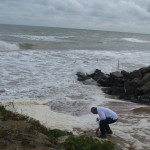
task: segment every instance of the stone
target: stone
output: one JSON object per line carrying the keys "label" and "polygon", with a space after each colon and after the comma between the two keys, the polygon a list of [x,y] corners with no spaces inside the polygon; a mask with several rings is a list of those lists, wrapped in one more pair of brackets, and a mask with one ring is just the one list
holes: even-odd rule
{"label": "stone", "polygon": [[141,100],[139,101],[147,104],[150,104],[150,94],[146,94],[141,96],[140,97],[139,95],[138,100]]}
{"label": "stone", "polygon": [[140,69],[141,72],[143,76],[147,73],[150,73],[150,66],[148,67],[144,67]]}
{"label": "stone", "polygon": [[141,81],[141,84],[145,84],[146,82],[150,82],[150,73],[146,73],[148,74],[145,74]]}
{"label": "stone", "polygon": [[92,73],[91,76],[95,81],[99,81],[101,79],[107,79],[109,77],[107,75],[102,72],[101,71],[101,70],[96,69],[93,75]]}
{"label": "stone", "polygon": [[127,72],[123,70],[122,69],[121,73],[123,76],[123,77],[127,78],[128,77],[130,73]]}
{"label": "stone", "polygon": [[129,76],[131,78],[129,79],[139,78],[137,79],[142,79],[142,74],[140,70],[136,70],[132,72],[131,72]]}
{"label": "stone", "polygon": [[100,85],[104,87],[108,87],[112,86],[112,82],[108,80],[101,79],[97,81]]}
{"label": "stone", "polygon": [[124,93],[124,88],[122,86],[122,88],[114,86],[110,88],[111,92],[111,95],[121,95],[121,93]]}
{"label": "stone", "polygon": [[122,73],[121,73],[117,71],[115,72],[110,73],[110,76],[113,77],[118,78],[122,78],[123,77]]}
{"label": "stone", "polygon": [[146,82],[148,83],[144,84],[144,86],[142,86],[141,90],[142,90],[144,94],[146,94],[150,93],[150,82]]}

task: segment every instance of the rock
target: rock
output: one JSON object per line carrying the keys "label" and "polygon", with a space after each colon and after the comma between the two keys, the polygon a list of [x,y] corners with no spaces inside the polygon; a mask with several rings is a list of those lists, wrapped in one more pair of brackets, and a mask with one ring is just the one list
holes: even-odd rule
{"label": "rock", "polygon": [[112,95],[111,90],[111,88],[109,87],[105,88],[102,88],[102,91],[107,94],[110,95]]}
{"label": "rock", "polygon": [[145,83],[147,84],[143,84],[145,85],[141,87],[141,89],[143,93],[143,94],[147,94],[150,93],[150,82]]}
{"label": "rock", "polygon": [[145,103],[149,104],[150,102],[150,94],[146,94],[141,96],[140,97],[139,95],[138,100],[141,100],[139,101]]}
{"label": "rock", "polygon": [[87,76],[85,74],[81,72],[77,72],[77,74],[75,74],[79,77],[84,78]]}
{"label": "rock", "polygon": [[113,85],[113,84],[110,80],[106,79],[107,80],[101,79],[100,78],[97,82],[102,86],[105,87],[109,87]]}
{"label": "rock", "polygon": [[106,88],[102,88],[102,91],[107,94],[116,96],[117,97],[121,99],[128,100],[130,100],[134,102],[139,102],[141,101],[147,103],[145,104],[150,103],[149,97],[150,96],[146,95],[150,93],[150,65],[149,67],[145,67],[138,70],[135,70],[131,72],[130,73],[123,70],[120,72],[116,71],[109,74],[106,74],[101,71],[102,70],[96,69],[94,73],[89,75],[81,74],[79,74],[80,80],[84,80],[90,78],[94,79],[100,86],[104,87]]}
{"label": "rock", "polygon": [[122,69],[121,73],[125,79],[126,78],[131,74],[127,72],[123,70]]}
{"label": "rock", "polygon": [[119,95],[121,95],[121,93],[124,93],[124,88],[122,87],[123,88],[114,86],[110,88],[111,95],[116,95],[114,96]]}
{"label": "rock", "polygon": [[120,72],[112,72],[111,74],[110,72],[110,76],[108,80],[111,82],[111,86],[114,86],[123,87],[124,83],[123,76]]}
{"label": "rock", "polygon": [[142,79],[142,74],[140,70],[136,70],[132,72],[131,72],[129,76],[131,78],[129,79],[139,78],[137,79]]}
{"label": "rock", "polygon": [[90,75],[95,81],[98,81],[102,79],[106,80],[108,77],[107,75],[102,72],[100,71],[102,70],[96,69],[94,73]]}
{"label": "rock", "polygon": [[139,85],[141,85],[141,86],[145,84],[146,82],[150,82],[150,73],[147,73],[147,75],[146,73],[140,82]]}
{"label": "rock", "polygon": [[115,72],[110,73],[110,76],[114,78],[122,78],[123,77],[122,73],[121,73],[117,71]]}
{"label": "rock", "polygon": [[91,78],[91,76],[83,73],[81,72],[77,72],[77,74],[76,74],[78,78],[76,79],[79,81],[84,81]]}
{"label": "rock", "polygon": [[140,69],[141,72],[143,76],[147,73],[150,73],[150,65],[149,67],[145,67]]}

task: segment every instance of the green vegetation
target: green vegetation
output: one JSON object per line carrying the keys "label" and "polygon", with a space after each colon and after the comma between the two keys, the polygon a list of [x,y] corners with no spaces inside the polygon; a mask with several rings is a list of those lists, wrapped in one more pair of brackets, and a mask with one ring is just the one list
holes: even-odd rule
{"label": "green vegetation", "polygon": [[106,140],[100,141],[97,139],[93,139],[92,137],[83,135],[84,136],[79,136],[77,137],[71,136],[65,141],[64,146],[65,150],[114,150],[114,147],[116,145],[111,142]]}
{"label": "green vegetation", "polygon": [[[62,136],[68,135],[72,135],[72,133],[66,131],[62,131],[57,129],[51,130],[42,125],[41,125],[39,121],[29,117],[16,113],[6,110],[4,106],[0,105],[0,148],[7,149],[11,148],[13,145],[14,147],[18,146],[22,149],[43,148],[50,147],[60,149],[60,145],[58,144],[57,139]],[[14,111],[15,110],[14,106],[12,103],[11,105]]]}
{"label": "green vegetation", "polygon": [[[30,118],[26,116],[6,110],[5,107],[0,105],[0,149],[9,150],[9,149],[13,149],[24,150],[29,149],[40,150],[38,149],[48,150],[52,148],[54,150],[61,150],[63,147],[63,150],[114,150],[114,144],[109,141],[103,140],[105,141],[100,141],[89,136],[73,136],[72,132],[63,131],[56,129],[51,130],[42,125],[41,125],[39,121],[32,118]],[[65,138],[62,136],[68,136],[67,140],[62,142],[59,142],[58,138],[60,137]],[[11,107],[14,107],[13,103]]]}

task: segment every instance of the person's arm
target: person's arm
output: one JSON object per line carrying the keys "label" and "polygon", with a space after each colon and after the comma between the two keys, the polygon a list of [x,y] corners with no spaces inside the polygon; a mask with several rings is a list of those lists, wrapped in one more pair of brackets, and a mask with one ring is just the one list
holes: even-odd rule
{"label": "person's arm", "polygon": [[94,134],[99,135],[99,127],[98,129],[97,127],[96,132],[96,133]]}
{"label": "person's arm", "polygon": [[97,137],[99,134],[99,124],[100,118],[98,118],[100,117],[96,118],[96,122],[98,123],[98,128],[96,128],[96,132],[95,133]]}

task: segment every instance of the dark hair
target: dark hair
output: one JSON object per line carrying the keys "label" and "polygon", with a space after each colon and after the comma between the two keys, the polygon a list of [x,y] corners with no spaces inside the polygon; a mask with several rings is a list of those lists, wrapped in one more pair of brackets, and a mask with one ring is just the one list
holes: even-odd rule
{"label": "dark hair", "polygon": [[91,109],[91,113],[92,112],[96,110],[96,107],[92,107]]}

